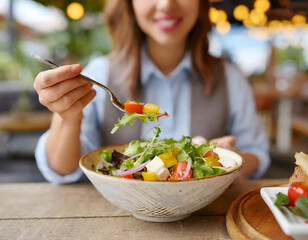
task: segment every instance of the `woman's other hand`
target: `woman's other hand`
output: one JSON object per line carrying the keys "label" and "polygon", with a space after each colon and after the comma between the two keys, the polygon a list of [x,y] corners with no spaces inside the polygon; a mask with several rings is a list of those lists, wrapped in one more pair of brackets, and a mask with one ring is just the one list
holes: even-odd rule
{"label": "woman's other hand", "polygon": [[236,142],[236,138],[234,136],[228,135],[229,136],[225,136],[223,137],[217,138],[210,140],[210,144],[212,144],[216,143],[218,148],[219,147],[220,147],[228,149],[233,149],[235,146]]}
{"label": "woman's other hand", "polygon": [[[226,148],[229,149],[233,149],[235,146],[236,142],[236,138],[233,136],[225,136],[223,137],[217,138],[210,140],[210,144],[212,144],[216,143],[218,147]],[[207,141],[204,137],[200,136],[196,136],[192,138],[192,143],[195,144],[201,145],[202,144],[206,144],[207,142]]]}
{"label": "woman's other hand", "polygon": [[40,103],[45,106],[51,111],[58,114],[62,119],[71,119],[75,118],[81,114],[84,107],[95,97],[96,93],[94,89],[92,89],[92,83],[90,83],[86,80],[78,77],[82,69],[79,64],[73,64],[59,67],[55,69],[49,70],[39,73],[35,80],[34,87],[38,94]]}

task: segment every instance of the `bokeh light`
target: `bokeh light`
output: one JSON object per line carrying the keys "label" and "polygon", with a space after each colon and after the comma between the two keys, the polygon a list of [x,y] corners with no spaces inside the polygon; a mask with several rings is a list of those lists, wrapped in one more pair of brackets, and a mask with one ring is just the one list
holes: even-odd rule
{"label": "bokeh light", "polygon": [[248,28],[254,27],[255,26],[250,17],[247,18],[243,20],[243,25]]}
{"label": "bokeh light", "polygon": [[218,18],[218,10],[216,8],[212,7],[210,7],[209,12],[209,18],[212,23],[215,23]]}
{"label": "bokeh light", "polygon": [[233,13],[235,19],[239,21],[241,21],[247,18],[248,18],[249,14],[249,10],[247,6],[245,5],[239,5],[235,7]]}
{"label": "bokeh light", "polygon": [[231,26],[230,22],[226,21],[224,22],[219,22],[216,26],[216,28],[217,32],[223,35],[228,33],[230,31],[231,27]]}
{"label": "bokeh light", "polygon": [[307,22],[307,18],[303,15],[299,14],[295,14],[292,18],[292,20],[291,20],[293,24],[297,27],[303,27],[306,23]]}
{"label": "bokeh light", "polygon": [[227,21],[227,13],[223,10],[219,10],[215,8],[211,7],[209,10],[209,18],[211,22],[216,24],[221,23],[223,23]]}
{"label": "bokeh light", "polygon": [[271,6],[271,4],[269,0],[256,0],[254,4],[254,8],[258,11],[263,12],[265,12],[269,10]]}
{"label": "bokeh light", "polygon": [[263,25],[266,18],[266,16],[264,12],[259,11],[255,9],[253,9],[250,13],[249,17],[250,17],[251,20],[254,25],[259,25],[263,23]]}
{"label": "bokeh light", "polygon": [[67,6],[67,10],[66,10],[68,17],[74,20],[78,20],[82,18],[84,15],[85,11],[83,5],[77,2],[73,2],[71,3]]}

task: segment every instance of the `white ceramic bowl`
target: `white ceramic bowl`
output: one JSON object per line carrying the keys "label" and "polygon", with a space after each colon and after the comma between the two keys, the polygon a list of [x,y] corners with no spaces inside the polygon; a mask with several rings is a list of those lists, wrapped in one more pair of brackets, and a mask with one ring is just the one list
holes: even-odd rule
{"label": "white ceramic bowl", "polygon": [[194,212],[206,206],[212,202],[228,188],[238,174],[242,164],[242,160],[241,156],[232,151],[216,147],[215,152],[224,160],[226,164],[236,162],[237,166],[231,169],[226,173],[216,176],[211,177],[174,182],[170,181],[145,181],[132,179],[128,179],[109,176],[97,173],[91,169],[100,161],[99,152],[103,149],[122,151],[126,145],[114,145],[90,152],[82,157],[80,161],[80,167],[98,191],[109,201],[117,207],[130,211],[137,218],[148,221],[159,222],[170,222],[180,220],[186,218]]}

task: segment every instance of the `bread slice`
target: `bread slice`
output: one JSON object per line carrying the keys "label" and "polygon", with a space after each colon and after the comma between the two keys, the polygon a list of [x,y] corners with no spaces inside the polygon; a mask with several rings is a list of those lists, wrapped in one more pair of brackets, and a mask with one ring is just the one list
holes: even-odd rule
{"label": "bread slice", "polygon": [[297,166],[296,165],[294,172],[291,177],[290,176],[289,183],[290,185],[295,182],[307,182],[308,184],[308,176],[302,171],[301,167]]}
{"label": "bread slice", "polygon": [[304,182],[308,183],[308,155],[302,152],[298,153],[296,153],[295,156],[296,162],[295,162],[297,166],[295,168],[294,172],[290,178],[289,180],[289,184],[291,184],[295,182]]}

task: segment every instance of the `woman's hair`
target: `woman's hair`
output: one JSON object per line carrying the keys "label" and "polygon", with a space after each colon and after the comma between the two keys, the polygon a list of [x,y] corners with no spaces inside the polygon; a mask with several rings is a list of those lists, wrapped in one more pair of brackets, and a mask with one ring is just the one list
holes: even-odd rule
{"label": "woman's hair", "polygon": [[[117,63],[125,62],[125,70],[124,74],[126,79],[125,83],[131,93],[132,97],[136,97],[136,92],[140,76],[140,51],[145,35],[141,30],[137,24],[132,4],[132,0],[108,0],[105,9],[105,20],[111,36],[113,45],[111,56],[112,59]],[[200,0],[199,16],[195,25],[191,31],[188,38],[188,47],[191,49],[193,65],[201,77],[204,82],[204,91],[206,95],[211,92],[213,79],[212,75],[212,71],[217,59],[210,55],[208,51],[209,46],[208,35],[212,26],[209,19],[208,14],[210,3],[204,0]]]}

